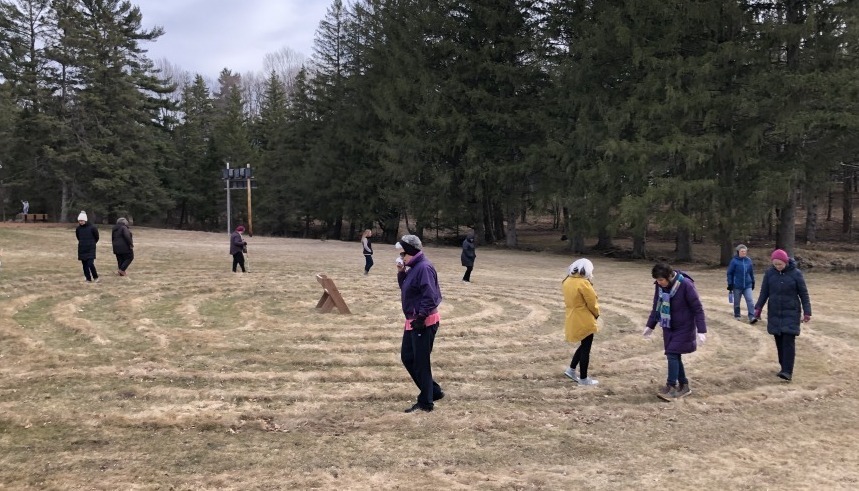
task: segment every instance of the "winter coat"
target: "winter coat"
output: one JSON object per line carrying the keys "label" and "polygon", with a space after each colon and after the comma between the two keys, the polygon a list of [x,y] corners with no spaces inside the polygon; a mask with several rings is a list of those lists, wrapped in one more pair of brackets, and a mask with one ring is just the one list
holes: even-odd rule
{"label": "winter coat", "polygon": [[420,252],[405,265],[410,269],[398,273],[398,280],[401,290],[401,300],[403,312],[407,319],[413,319],[419,316],[427,316],[437,311],[442,299],[436,271],[432,263]]}
{"label": "winter coat", "polygon": [[767,324],[767,330],[769,334],[776,335],[787,334],[800,335],[800,328],[801,312],[811,317],[811,307],[807,287],[801,272],[797,267],[794,259],[790,259],[784,270],[779,271],[773,267],[766,271],[761,287],[759,297],[755,306],[756,311],[762,309],[768,301]]}
{"label": "winter coat", "polygon": [[133,253],[133,245],[132,234],[128,226],[123,223],[117,223],[112,230],[112,239],[113,253],[117,255]]}
{"label": "winter coat", "polygon": [[[696,348],[697,333],[707,333],[704,310],[694,284],[694,280],[686,273],[677,272],[685,277],[675,295],[670,302],[670,311],[671,319],[669,328],[663,328],[663,335],[665,354],[682,354],[694,352]],[[660,290],[670,293],[673,281],[665,289],[656,284],[652,310],[647,322],[647,327],[652,329],[659,323],[660,315],[657,310]]]}
{"label": "winter coat", "polygon": [[600,314],[597,295],[590,281],[583,277],[577,275],[567,277],[562,284],[566,312],[565,323],[565,340],[571,343],[575,343],[598,331],[597,320]]}
{"label": "winter coat", "polygon": [[742,257],[735,255],[732,259],[727,270],[727,284],[735,289],[744,290],[748,288],[755,288],[754,266],[750,257]]}
{"label": "winter coat", "polygon": [[476,258],[476,249],[473,241],[473,237],[469,237],[464,240],[462,244],[461,262],[462,266],[467,267],[474,267],[474,262]]}
{"label": "winter coat", "polygon": [[247,242],[243,240],[242,235],[238,232],[234,232],[231,234],[230,247],[230,254],[233,255],[243,252]]}
{"label": "winter coat", "polygon": [[372,243],[370,238],[368,237],[362,237],[362,243],[363,255],[368,256],[372,256],[373,254]]}
{"label": "winter coat", "polygon": [[88,222],[83,225],[79,225],[75,231],[78,242],[78,259],[83,260],[96,259],[96,245],[99,240],[99,234],[97,228]]}

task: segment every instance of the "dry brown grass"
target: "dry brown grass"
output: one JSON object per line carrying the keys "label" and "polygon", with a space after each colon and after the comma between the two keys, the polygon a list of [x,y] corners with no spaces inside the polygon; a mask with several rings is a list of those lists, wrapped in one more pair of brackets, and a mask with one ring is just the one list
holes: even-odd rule
{"label": "dry brown grass", "polygon": [[[807,274],[815,315],[800,338],[794,383],[778,383],[774,344],[763,327],[734,321],[725,299],[723,270],[691,268],[708,311],[710,342],[686,363],[695,394],[676,404],[659,403],[653,393],[666,374],[660,339],[650,344],[639,337],[652,298],[648,264],[597,260],[596,286],[603,308],[602,329],[594,344],[591,373],[602,382],[597,388],[578,388],[562,375],[573,347],[563,343],[560,283],[570,256],[480,249],[472,285],[461,284],[458,248],[427,249],[438,270],[445,299],[434,359],[436,376],[448,394],[433,413],[403,414],[417,393],[399,362],[401,323],[392,249],[377,244],[376,267],[364,278],[359,244],[250,237],[250,275],[232,275],[226,235],[135,228],[138,255],[127,278],[114,277],[108,239],[101,243],[97,265],[104,280],[98,285],[83,284],[72,229],[33,226],[0,229],[0,248],[5,249],[0,284],[0,487],[19,489],[334,489],[599,489],[676,487],[683,489],[796,488],[854,489],[859,487],[856,372],[859,341],[854,310],[859,301],[859,277],[818,271]],[[320,271],[334,278],[355,316],[322,315],[313,310],[321,291],[313,276]]]}

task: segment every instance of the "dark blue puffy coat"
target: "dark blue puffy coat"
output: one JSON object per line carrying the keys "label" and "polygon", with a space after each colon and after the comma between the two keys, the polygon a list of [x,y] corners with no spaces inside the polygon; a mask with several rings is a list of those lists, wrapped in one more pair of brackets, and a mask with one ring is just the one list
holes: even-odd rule
{"label": "dark blue puffy coat", "polygon": [[761,287],[759,297],[755,306],[755,310],[761,310],[768,301],[767,324],[767,330],[769,334],[776,335],[787,334],[800,335],[801,312],[811,317],[811,307],[808,291],[801,271],[797,268],[794,259],[790,259],[784,270],[779,271],[773,267],[766,271]]}

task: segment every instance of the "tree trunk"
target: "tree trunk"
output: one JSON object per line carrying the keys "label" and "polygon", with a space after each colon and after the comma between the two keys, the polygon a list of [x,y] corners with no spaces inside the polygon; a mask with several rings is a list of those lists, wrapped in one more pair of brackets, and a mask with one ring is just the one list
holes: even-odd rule
{"label": "tree trunk", "polygon": [[827,208],[827,213],[826,220],[827,222],[832,221],[832,217],[833,205],[834,198],[832,190],[830,189],[828,193]]}
{"label": "tree trunk", "polygon": [[854,170],[846,167],[844,167],[843,174],[842,197],[842,231],[846,239],[852,238],[853,226],[853,176],[855,172]]}
{"label": "tree trunk", "polygon": [[818,222],[818,200],[816,196],[813,196],[807,207],[807,214],[805,228],[806,244],[817,242],[816,233]]}
{"label": "tree trunk", "polygon": [[577,254],[583,254],[585,251],[585,239],[583,233],[576,231],[578,232],[573,233],[569,241],[569,249],[573,252]]}
{"label": "tree trunk", "polygon": [[642,259],[646,258],[646,238],[644,234],[640,234],[636,233],[633,237],[633,242],[632,257],[635,259]]}
{"label": "tree trunk", "polygon": [[69,191],[69,184],[66,180],[62,180],[61,185],[61,196],[60,213],[59,222],[67,222],[69,219],[70,202]]}
{"label": "tree trunk", "polygon": [[593,249],[600,250],[607,250],[613,248],[613,243],[612,238],[610,234],[605,225],[600,227],[598,234],[598,239],[597,243]]}
{"label": "tree trunk", "polygon": [[677,238],[676,243],[677,247],[676,256],[676,261],[685,262],[692,261],[692,249],[691,234],[689,228],[684,226],[677,229]]}
{"label": "tree trunk", "polygon": [[512,205],[509,209],[507,227],[506,242],[506,246],[510,248],[514,248],[518,247],[518,239],[516,223],[517,221],[517,215],[516,210]]}
{"label": "tree trunk", "polygon": [[[493,221],[494,235],[496,240],[500,240],[506,237],[504,222],[504,217],[505,215],[502,206],[494,203],[493,207]],[[515,214],[512,219],[515,223]]]}
{"label": "tree trunk", "polygon": [[483,212],[483,226],[485,235],[485,239],[487,243],[491,244],[495,242],[496,238],[494,234],[492,218],[492,211],[487,199],[484,199],[482,204]]}
{"label": "tree trunk", "polygon": [[795,225],[796,211],[796,203],[797,193],[795,188],[791,188],[788,200],[777,212],[776,248],[783,249],[791,256],[794,254],[796,229]]}
{"label": "tree trunk", "polygon": [[[355,239],[356,229],[356,225],[354,221],[350,221],[347,240],[350,241],[354,241]],[[362,237],[363,235],[363,230],[362,232]]]}

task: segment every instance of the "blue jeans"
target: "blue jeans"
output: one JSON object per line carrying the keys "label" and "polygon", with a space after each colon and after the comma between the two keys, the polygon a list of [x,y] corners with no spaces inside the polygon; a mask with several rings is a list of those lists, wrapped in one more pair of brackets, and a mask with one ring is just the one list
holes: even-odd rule
{"label": "blue jeans", "polygon": [[668,363],[668,370],[667,385],[676,385],[678,381],[682,384],[688,384],[688,380],[686,377],[685,371],[681,357],[681,354],[673,353],[667,353],[666,355]]}
{"label": "blue jeans", "polygon": [[740,317],[740,306],[741,298],[745,298],[747,309],[747,313],[750,320],[754,317],[754,309],[753,292],[751,288],[747,288],[743,289],[734,289],[734,317]]}

